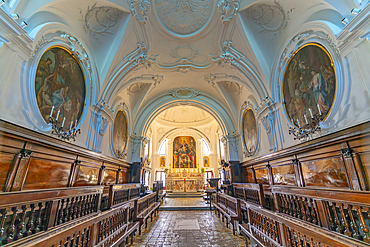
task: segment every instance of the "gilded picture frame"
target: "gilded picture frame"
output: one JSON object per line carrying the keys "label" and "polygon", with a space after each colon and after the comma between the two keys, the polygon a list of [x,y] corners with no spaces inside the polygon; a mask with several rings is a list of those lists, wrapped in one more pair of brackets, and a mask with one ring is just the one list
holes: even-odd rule
{"label": "gilded picture frame", "polygon": [[166,167],[166,157],[165,156],[161,156],[160,158],[159,167]]}
{"label": "gilded picture frame", "polygon": [[79,123],[83,115],[86,102],[86,81],[84,72],[79,61],[71,51],[64,47],[60,46],[51,46],[41,56],[36,68],[35,77],[35,85],[34,87],[37,105],[40,113],[45,122],[48,122],[49,117],[60,122],[60,126],[64,123],[65,128],[71,127],[76,127]]}
{"label": "gilded picture frame", "polygon": [[282,94],[284,109],[289,121],[298,128],[300,128],[311,122],[314,115],[322,115],[321,119],[324,121],[330,113],[334,104],[337,90],[337,81],[336,72],[332,57],[324,46],[317,43],[309,43],[300,47],[293,55],[286,66],[282,86]]}
{"label": "gilded picture frame", "polygon": [[113,144],[114,150],[117,156],[121,156],[126,148],[127,142],[127,119],[126,115],[124,111],[120,109],[116,114],[114,121],[113,128]]}
{"label": "gilded picture frame", "polygon": [[257,133],[258,135],[257,128],[257,124],[255,115],[253,109],[249,108],[247,108],[244,113],[243,116],[243,124],[242,122],[243,130],[243,139],[245,148],[250,155],[253,155],[256,150],[257,146]]}
{"label": "gilded picture frame", "polygon": [[209,161],[209,157],[208,156],[204,156],[203,159],[203,167],[210,167]]}

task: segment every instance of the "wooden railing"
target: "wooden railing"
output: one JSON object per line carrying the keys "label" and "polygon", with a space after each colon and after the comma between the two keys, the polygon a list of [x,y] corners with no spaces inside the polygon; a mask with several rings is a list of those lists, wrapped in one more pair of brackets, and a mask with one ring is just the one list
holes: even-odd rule
{"label": "wooden railing", "polygon": [[147,226],[147,222],[150,216],[152,222],[153,218],[153,214],[157,214],[160,204],[157,200],[157,196],[156,192],[151,194],[147,195],[135,201],[134,215],[134,219],[140,222],[139,230],[139,234],[141,234],[141,228],[144,223],[146,228]]}
{"label": "wooden railing", "polygon": [[226,218],[226,226],[228,227],[229,223],[231,223],[233,228],[233,233],[234,235],[236,230],[238,222],[241,222],[242,217],[241,210],[241,206],[240,199],[234,198],[230,196],[226,195],[222,193],[218,193],[213,195],[212,194],[211,202],[215,208],[216,212],[216,213],[220,218],[221,216],[222,222],[224,222]]}
{"label": "wooden railing", "polygon": [[235,183],[233,184],[234,192],[234,196],[243,200],[247,202],[252,203],[263,206],[264,207],[265,206],[265,202],[263,190],[262,185],[249,183]]}
{"label": "wooden railing", "polygon": [[350,246],[370,246],[363,242],[355,239],[351,239],[343,235],[333,234],[325,229],[310,223],[303,222],[281,214],[277,214],[268,210],[249,203],[247,203],[247,208],[248,220],[247,224],[240,224],[240,232],[252,239],[261,246],[292,246],[296,247],[300,246],[311,247],[335,246],[339,247]]}
{"label": "wooden railing", "polygon": [[47,236],[40,240],[33,241],[27,244],[29,246],[117,246],[124,241],[127,241],[129,236],[133,237],[133,235],[138,229],[139,222],[133,223],[129,222],[128,217],[129,204],[109,211],[104,212],[72,228],[58,231],[55,235]]}
{"label": "wooden railing", "polygon": [[47,231],[50,227],[54,227],[86,216],[90,216],[98,213],[100,208],[100,200],[103,190],[103,186],[97,186],[93,187],[87,187],[49,190],[21,192],[17,192],[0,194],[0,239],[2,244],[7,244],[43,231]]}
{"label": "wooden railing", "polygon": [[114,207],[116,207],[130,200],[136,199],[139,198],[140,184],[136,183],[134,184],[125,184],[111,185],[110,188],[108,206],[109,208]]}
{"label": "wooden railing", "polygon": [[277,203],[276,207],[278,212],[298,219],[304,221],[309,222],[329,230],[366,243],[370,243],[369,228],[370,230],[370,192],[360,191],[345,191],[301,188],[281,187],[276,187],[271,188]]}

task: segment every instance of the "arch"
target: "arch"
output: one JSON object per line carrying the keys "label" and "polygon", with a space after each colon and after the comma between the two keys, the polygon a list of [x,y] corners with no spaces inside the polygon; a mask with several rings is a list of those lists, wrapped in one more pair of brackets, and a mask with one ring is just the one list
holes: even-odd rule
{"label": "arch", "polygon": [[134,121],[134,133],[141,136],[145,136],[146,133],[153,120],[163,111],[177,105],[189,105],[197,107],[204,110],[210,114],[216,121],[219,124],[224,135],[226,135],[229,133],[235,132],[236,126],[234,118],[224,106],[214,98],[209,96],[206,94],[198,91],[196,96],[192,98],[188,99],[181,99],[173,97],[170,92],[164,94],[154,99],[150,102],[148,102],[144,108],[139,111],[141,115],[138,115]]}

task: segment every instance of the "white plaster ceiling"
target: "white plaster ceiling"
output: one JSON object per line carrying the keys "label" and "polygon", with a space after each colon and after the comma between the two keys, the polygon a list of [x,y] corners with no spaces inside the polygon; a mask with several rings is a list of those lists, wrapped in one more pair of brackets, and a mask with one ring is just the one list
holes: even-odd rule
{"label": "white plaster ceiling", "polygon": [[[299,32],[302,27],[324,25],[333,35],[341,31],[344,25],[340,22],[343,17],[352,18],[351,9],[361,5],[359,0],[316,0],[308,1],[286,0],[243,0],[239,1],[223,0],[176,0],[168,1],[150,0],[101,0],[97,1],[85,0],[22,0],[12,11],[20,15],[19,22],[25,21],[29,24],[25,29],[35,40],[34,48],[45,33],[61,30],[72,34],[84,45],[90,54],[92,69],[96,72],[99,88],[99,100],[104,100],[113,108],[115,103],[124,101],[128,107],[134,124],[138,119],[157,114],[160,119],[170,122],[179,121],[202,121],[212,115],[189,105],[187,110],[181,106],[171,108],[161,113],[156,113],[150,107],[168,103],[172,100],[199,101],[215,109],[215,114],[229,122],[228,132],[238,132],[239,111],[245,99],[249,98],[258,105],[267,97],[271,97],[272,74],[283,49],[287,42]],[[196,91],[193,95],[184,97],[172,93],[180,88],[189,88]],[[222,14],[218,7],[219,3],[229,3]],[[140,47],[136,57],[130,57]],[[236,14],[228,16],[234,9]],[[235,2],[240,4],[236,10]],[[130,59],[136,59],[134,64]]]}

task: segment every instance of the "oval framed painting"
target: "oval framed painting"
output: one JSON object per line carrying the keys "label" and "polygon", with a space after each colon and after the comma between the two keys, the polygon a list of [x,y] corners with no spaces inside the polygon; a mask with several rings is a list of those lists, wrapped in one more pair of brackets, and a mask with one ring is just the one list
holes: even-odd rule
{"label": "oval framed painting", "polygon": [[86,86],[85,77],[81,65],[73,54],[68,50],[61,46],[52,46],[43,53],[36,69],[35,84],[35,92],[37,104],[40,112],[45,121],[48,122],[49,116],[60,123],[65,122],[66,127],[74,125],[76,127],[82,116],[85,104],[86,90]]}
{"label": "oval framed painting", "polygon": [[244,144],[246,149],[249,154],[253,154],[256,150],[257,142],[257,125],[255,116],[253,111],[250,107],[244,112],[243,121],[243,134]]}
{"label": "oval framed painting", "polygon": [[327,50],[322,46],[316,43],[308,43],[297,50],[288,63],[284,75],[282,89],[283,103],[286,114],[291,123],[298,128],[303,128],[311,122],[314,115],[319,115],[323,122],[327,118],[331,110],[335,100],[337,86],[336,83],[336,76],[334,64],[332,58]]}
{"label": "oval framed painting", "polygon": [[114,122],[113,131],[113,142],[114,150],[117,156],[121,156],[123,153],[126,147],[127,141],[127,120],[126,115],[123,110],[119,110],[116,115]]}

